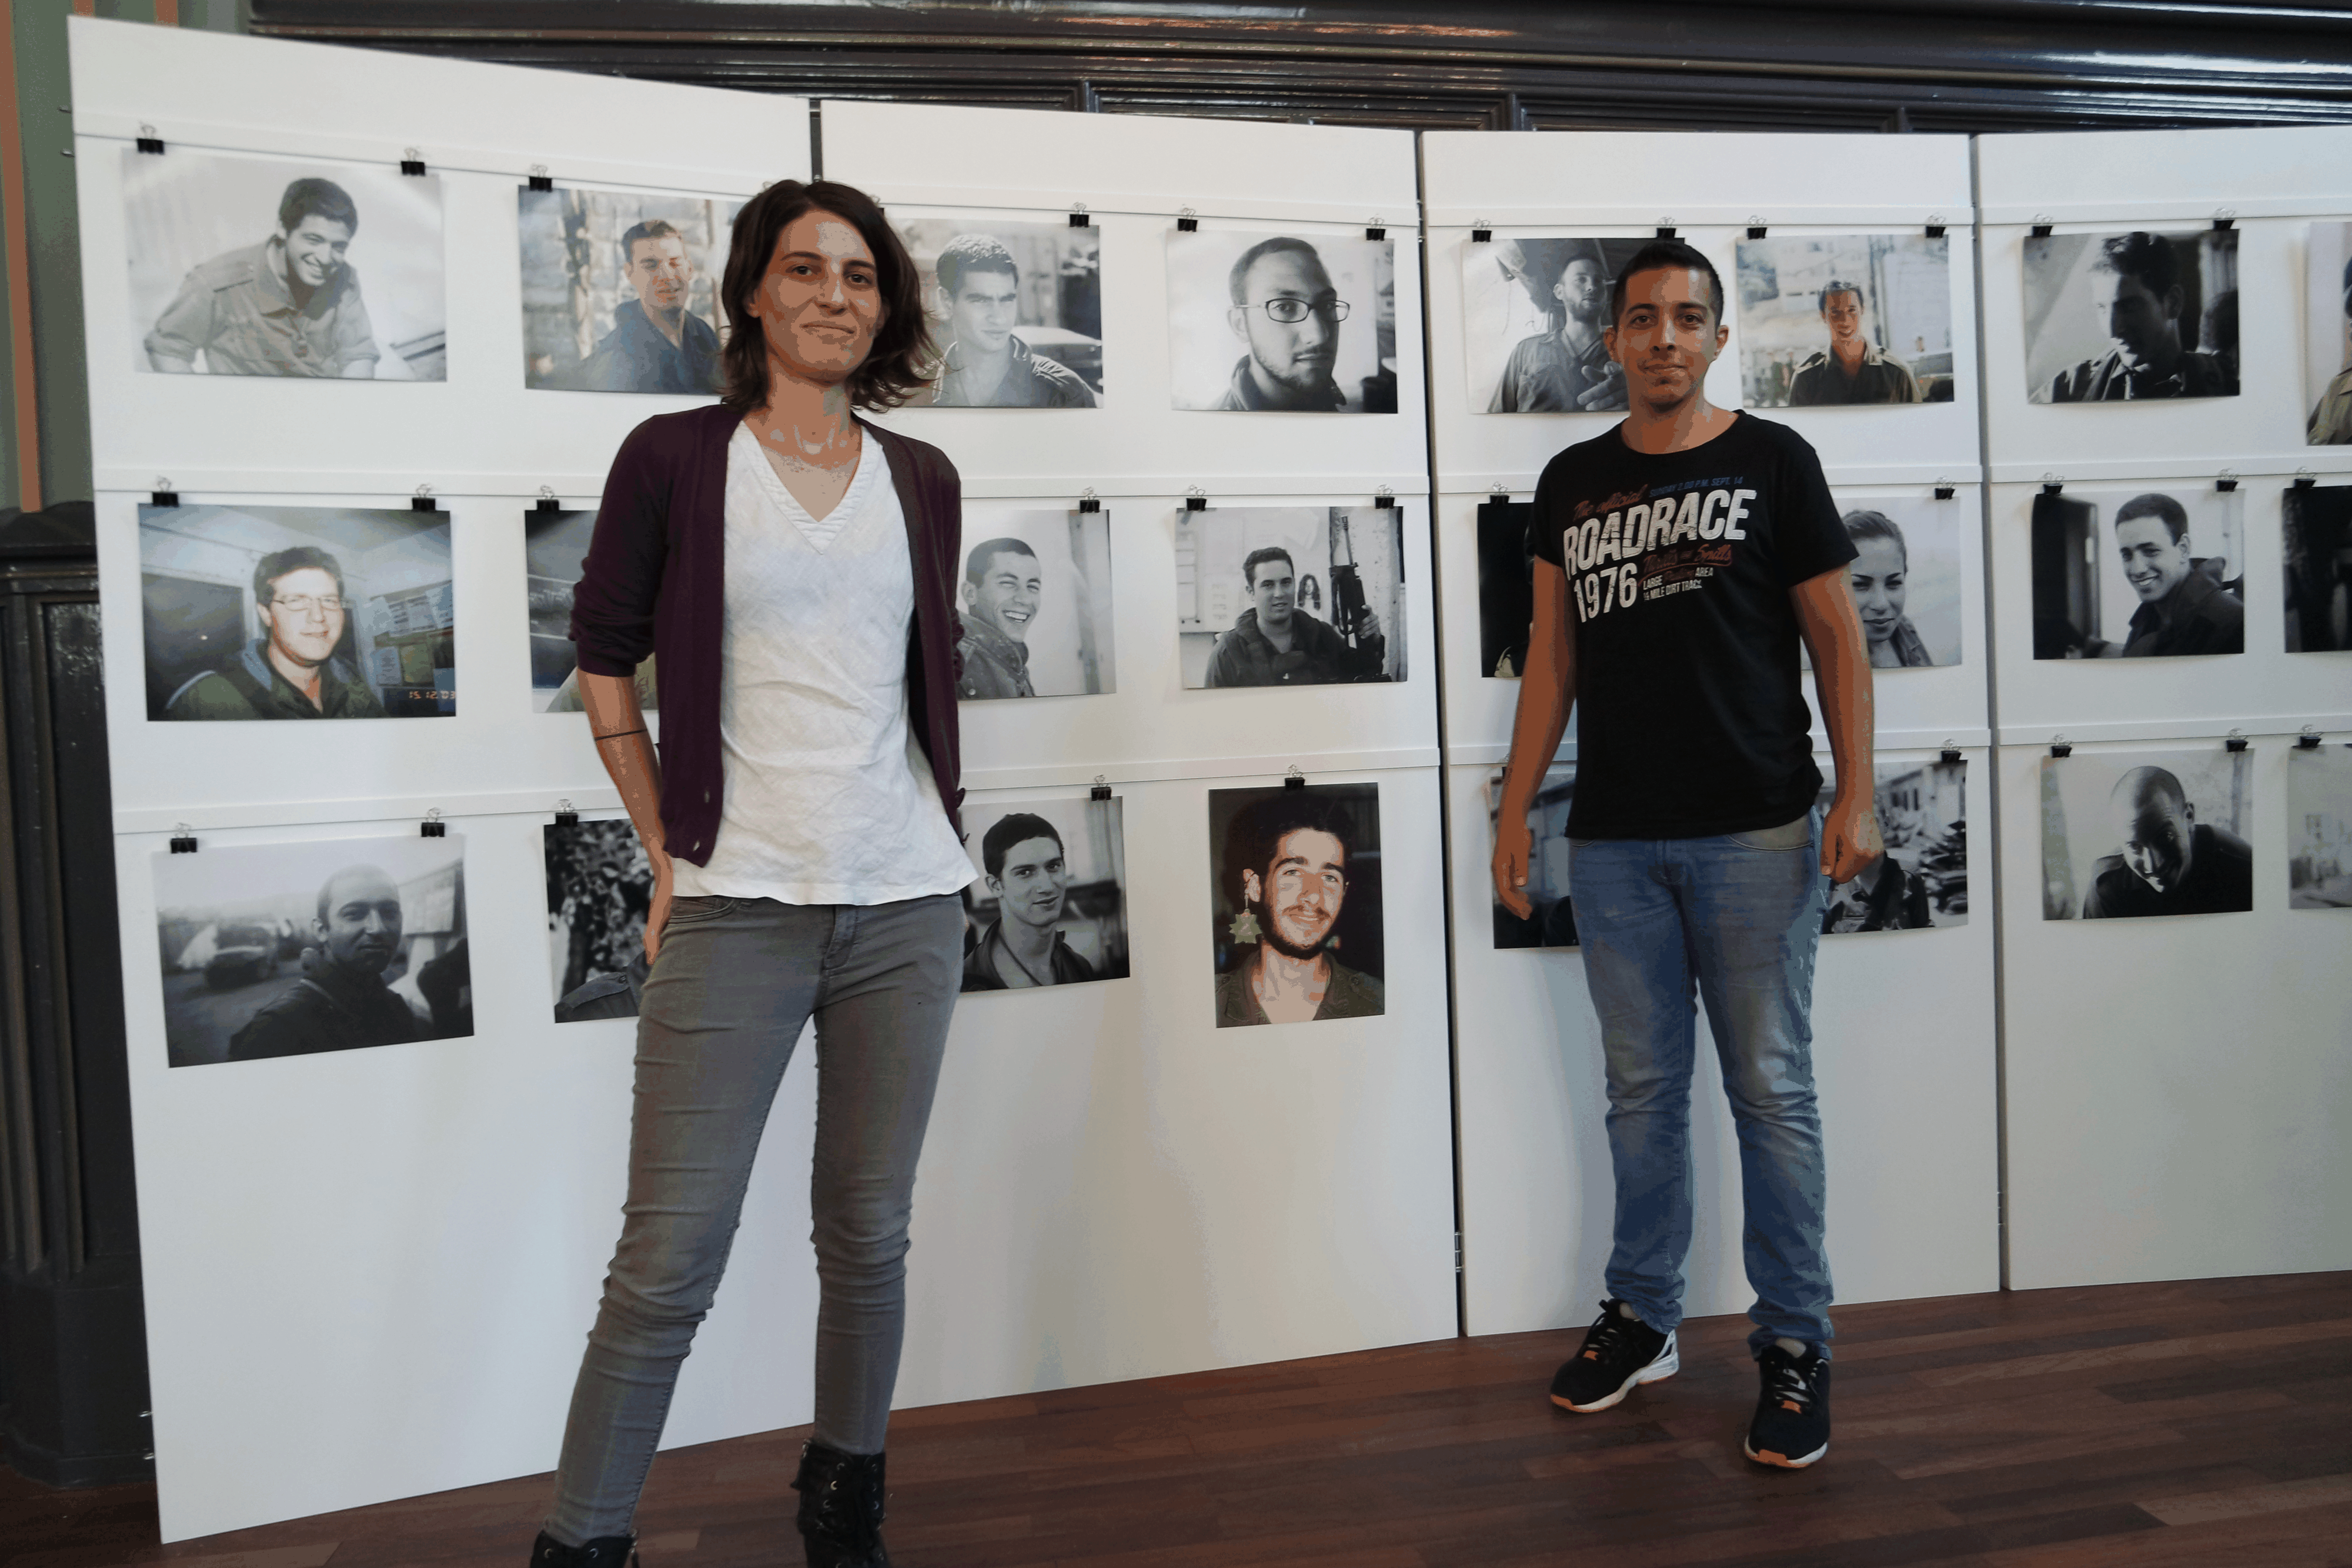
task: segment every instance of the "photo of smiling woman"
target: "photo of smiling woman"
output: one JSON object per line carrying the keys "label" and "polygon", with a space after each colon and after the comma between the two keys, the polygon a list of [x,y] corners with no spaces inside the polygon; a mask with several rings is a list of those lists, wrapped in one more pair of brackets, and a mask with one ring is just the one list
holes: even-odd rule
{"label": "photo of smiling woman", "polygon": [[[719,297],[729,323],[721,402],[643,422],[615,456],[573,606],[572,629],[587,723],[651,865],[625,1219],[572,1402],[551,1515],[529,1558],[536,1568],[609,1568],[631,1556],[633,1519],[681,1362],[717,1291],[766,1116],[803,1024],[814,1019],[818,1110],[812,1193],[818,1278],[814,1434],[799,1461],[797,1523],[812,1564],[883,1564],[884,1440],[905,1325],[905,1269],[912,1187],[964,962],[961,891],[973,878],[959,833],[958,630],[961,484],[944,454],[858,417],[901,404],[919,387],[930,350],[917,268],[872,198],[842,183],[780,181],[736,217]],[[647,653],[656,654],[662,730],[656,756],[632,678]]]}
{"label": "photo of smiling woman", "polygon": [[1958,502],[1905,496],[1841,497],[1842,523],[1858,555],[1849,565],[1849,580],[1874,669],[1952,665],[1961,662],[1958,536],[1960,511]]}

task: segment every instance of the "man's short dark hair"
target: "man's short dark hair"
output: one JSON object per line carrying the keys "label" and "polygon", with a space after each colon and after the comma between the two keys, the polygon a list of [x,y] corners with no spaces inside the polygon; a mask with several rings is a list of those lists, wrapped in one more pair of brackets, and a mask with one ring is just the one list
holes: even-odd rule
{"label": "man's short dark hair", "polygon": [[1010,537],[1003,537],[985,541],[975,547],[968,555],[965,571],[966,580],[975,584],[980,582],[986,570],[989,559],[997,553],[1014,553],[1036,559],[1034,550],[1024,540]]}
{"label": "man's short dark hair", "polygon": [[323,178],[305,177],[291,182],[283,193],[278,209],[279,230],[290,234],[305,216],[314,213],[332,222],[341,223],[355,234],[358,223],[356,207],[349,194],[339,185]]}
{"label": "man's short dark hair", "polygon": [[272,585],[277,580],[298,570],[314,569],[327,571],[334,579],[338,598],[343,594],[343,577],[336,558],[328,552],[315,547],[304,546],[285,549],[264,557],[257,563],[253,581],[257,602],[266,606],[273,599]]}
{"label": "man's short dark hair", "polygon": [[2103,240],[2095,270],[2110,272],[2137,281],[2148,294],[2159,299],[2180,282],[2179,260],[2170,241],[2165,235],[2139,230],[2124,235],[2111,235]]}
{"label": "man's short dark hair", "polygon": [[683,246],[684,237],[680,230],[668,221],[658,218],[642,219],[625,231],[619,241],[622,267],[625,272],[634,266],[634,244],[646,239],[677,238]]}
{"label": "man's short dark hair", "polygon": [[1264,882],[1271,878],[1274,861],[1285,838],[1298,831],[1329,832],[1341,845],[1343,868],[1353,860],[1358,837],[1354,814],[1346,802],[1329,794],[1309,788],[1297,789],[1286,789],[1244,809],[1228,831],[1228,869],[1236,905],[1246,905],[1242,873],[1254,873]]}
{"label": "man's short dark hair", "polygon": [[1280,547],[1265,547],[1253,551],[1244,559],[1244,567],[1245,586],[1254,591],[1255,570],[1268,560],[1279,559],[1296,573],[1296,563],[1286,549]]}
{"label": "man's short dark hair", "polygon": [[1850,538],[1858,545],[1866,539],[1874,538],[1887,539],[1895,544],[1907,570],[1907,544],[1898,526],[1881,511],[1868,509],[1858,509],[1844,514],[1841,520]]}
{"label": "man's short dark hair", "polygon": [[1821,288],[1817,297],[1817,312],[1826,312],[1828,298],[1840,293],[1851,293],[1855,296],[1858,308],[1862,307],[1865,298],[1864,287],[1859,283],[1833,278]]}
{"label": "man's short dark hair", "polygon": [[1058,852],[1064,852],[1063,839],[1052,823],[1043,817],[1031,813],[1014,812],[1001,819],[983,834],[982,848],[983,867],[990,878],[1001,877],[1006,854],[1016,844],[1036,839],[1052,839]]}
{"label": "man's short dark hair", "polygon": [[2125,523],[2151,516],[2162,518],[2171,541],[2178,544],[2188,532],[2189,521],[2185,509],[2176,498],[2162,493],[2146,493],[2121,505],[2114,520],[2118,528]]}
{"label": "man's short dark hair", "polygon": [[2352,317],[2352,258],[2347,258],[2343,274],[2343,297],[2345,311],[2347,317]]}
{"label": "man's short dark hair", "polygon": [[1302,254],[1319,267],[1323,265],[1316,249],[1307,241],[1289,236],[1275,236],[1259,242],[1246,249],[1233,266],[1229,279],[1231,303],[1236,307],[1247,307],[1246,286],[1247,275],[1256,261],[1267,256],[1287,253]]}
{"label": "man's short dark hair", "polygon": [[1716,267],[1697,249],[1680,240],[1655,240],[1644,246],[1629,259],[1612,284],[1612,325],[1622,319],[1630,279],[1638,273],[1648,270],[1685,268],[1702,272],[1709,282],[1709,308],[1717,323],[1722,323],[1726,296]]}
{"label": "man's short dark hair", "polygon": [[1001,272],[1012,275],[1017,285],[1019,270],[1014,257],[1007,246],[992,236],[977,234],[954,235],[941,249],[935,263],[935,274],[940,286],[951,300],[955,297],[966,274],[975,272]]}

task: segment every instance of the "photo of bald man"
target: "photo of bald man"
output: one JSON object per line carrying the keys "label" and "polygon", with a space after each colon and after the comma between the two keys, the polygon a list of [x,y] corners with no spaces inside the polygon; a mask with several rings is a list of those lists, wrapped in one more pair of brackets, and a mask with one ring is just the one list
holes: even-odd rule
{"label": "photo of bald man", "polygon": [[2252,909],[2251,830],[2251,753],[2215,748],[2157,753],[2142,750],[2043,759],[2044,918],[2107,919],[2240,913]]}
{"label": "photo of bald man", "polygon": [[1171,233],[1167,239],[1174,408],[1223,413],[1389,413],[1398,412],[1393,241],[1362,239],[1360,232],[1311,235],[1211,230]]}
{"label": "photo of bald man", "polygon": [[464,840],[453,835],[204,847],[197,854],[156,853],[152,858],[167,1059],[173,1067],[241,1062],[467,1036],[473,1032],[464,879]]}

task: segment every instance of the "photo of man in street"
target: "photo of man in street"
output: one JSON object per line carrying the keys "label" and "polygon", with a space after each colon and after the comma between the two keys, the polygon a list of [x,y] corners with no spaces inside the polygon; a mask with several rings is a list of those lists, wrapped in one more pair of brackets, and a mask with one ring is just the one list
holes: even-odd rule
{"label": "photo of man in street", "polygon": [[1924,402],[1924,393],[1907,363],[1870,340],[1864,332],[1864,296],[1861,284],[1834,278],[1818,292],[1819,315],[1830,339],[1827,346],[1798,364],[1788,395],[1789,407],[1873,403],[1911,403]]}

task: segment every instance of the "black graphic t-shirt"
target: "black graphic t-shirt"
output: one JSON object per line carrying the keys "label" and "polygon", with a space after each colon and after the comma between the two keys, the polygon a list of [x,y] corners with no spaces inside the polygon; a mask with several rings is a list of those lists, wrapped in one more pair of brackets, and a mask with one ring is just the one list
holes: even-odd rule
{"label": "black graphic t-shirt", "polygon": [[1578,786],[1567,829],[1573,838],[1695,838],[1776,827],[1805,814],[1822,786],[1808,737],[1811,714],[1800,687],[1799,628],[1789,590],[1856,557],[1812,448],[1790,428],[1742,413],[1726,433],[1690,451],[1650,456],[1626,447],[1617,428],[1558,454],[1544,469],[1534,497],[1533,553],[1567,571],[1577,641]]}

